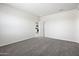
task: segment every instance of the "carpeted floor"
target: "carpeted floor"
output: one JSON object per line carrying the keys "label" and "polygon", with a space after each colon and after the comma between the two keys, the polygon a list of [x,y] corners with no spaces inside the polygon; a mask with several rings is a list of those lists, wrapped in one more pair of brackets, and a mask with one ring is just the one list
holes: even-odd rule
{"label": "carpeted floor", "polygon": [[33,38],[19,42],[12,44],[1,47],[0,48],[0,56],[79,56],[79,43],[72,42],[61,40],[56,39],[46,38],[41,37],[39,38]]}

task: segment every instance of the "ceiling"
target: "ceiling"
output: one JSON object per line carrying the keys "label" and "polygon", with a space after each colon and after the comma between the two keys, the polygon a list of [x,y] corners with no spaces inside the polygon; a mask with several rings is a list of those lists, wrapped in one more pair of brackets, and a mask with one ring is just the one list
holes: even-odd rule
{"label": "ceiling", "polygon": [[9,5],[13,6],[14,7],[18,8],[24,11],[31,13],[32,15],[39,16],[43,16],[48,15],[62,11],[70,10],[73,9],[77,8],[78,4],[79,3],[10,3]]}

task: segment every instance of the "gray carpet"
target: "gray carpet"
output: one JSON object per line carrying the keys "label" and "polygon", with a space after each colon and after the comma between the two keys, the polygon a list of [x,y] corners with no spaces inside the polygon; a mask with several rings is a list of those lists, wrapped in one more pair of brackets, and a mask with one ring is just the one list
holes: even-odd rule
{"label": "gray carpet", "polygon": [[79,56],[79,43],[72,42],[61,40],[56,39],[46,38],[41,37],[39,38],[33,38],[19,42],[12,44],[1,47],[0,48],[0,56]]}

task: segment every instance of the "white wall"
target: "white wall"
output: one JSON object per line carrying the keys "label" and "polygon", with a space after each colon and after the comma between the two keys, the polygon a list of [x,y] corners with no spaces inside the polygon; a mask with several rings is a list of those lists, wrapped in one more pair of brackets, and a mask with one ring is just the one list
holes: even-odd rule
{"label": "white wall", "polygon": [[76,24],[75,28],[76,26],[76,32],[75,30],[76,35],[75,35],[78,42],[79,42],[79,10],[77,10],[77,15]]}
{"label": "white wall", "polygon": [[[76,30],[76,15],[77,17],[76,13],[77,15],[77,10],[71,10],[69,11],[65,11],[54,14],[46,16],[44,16],[40,18],[41,20],[40,24],[42,25],[43,22],[45,22],[45,28],[44,26],[45,30],[44,28],[45,32],[44,30],[45,33],[46,38],[47,37],[59,39],[64,40],[70,41],[79,42],[75,37],[76,33],[75,34]],[[41,31],[40,36],[43,35],[43,27],[40,28]],[[79,24],[79,23],[78,22],[78,24]],[[79,31],[79,30],[78,29],[78,31]]]}
{"label": "white wall", "polygon": [[30,38],[35,36],[35,27],[34,29],[35,25],[35,22],[38,18],[29,14],[18,9],[12,7],[5,4],[0,4],[0,46],[6,45],[9,44],[20,41]]}
{"label": "white wall", "polygon": [[[0,4],[0,46],[1,46],[13,43],[27,39],[33,37],[35,37],[36,33],[35,35],[35,23],[38,19],[39,21],[39,18],[34,16],[30,14],[25,12],[18,9],[5,4]],[[72,11],[61,12],[54,14],[46,16],[41,17],[40,20],[41,20],[40,23],[40,36],[41,36],[45,35],[46,37],[55,38],[63,40],[73,41],[75,42],[79,42],[79,19],[78,15],[79,17],[78,12],[79,14],[78,10],[70,10]],[[45,26],[43,31],[43,25]],[[43,24],[43,20],[44,22],[46,24]]]}

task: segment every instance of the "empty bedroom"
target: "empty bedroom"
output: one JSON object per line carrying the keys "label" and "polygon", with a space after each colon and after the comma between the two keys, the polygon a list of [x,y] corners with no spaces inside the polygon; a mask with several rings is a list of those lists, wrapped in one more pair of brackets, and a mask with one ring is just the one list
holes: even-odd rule
{"label": "empty bedroom", "polygon": [[79,56],[79,3],[0,3],[0,56]]}

